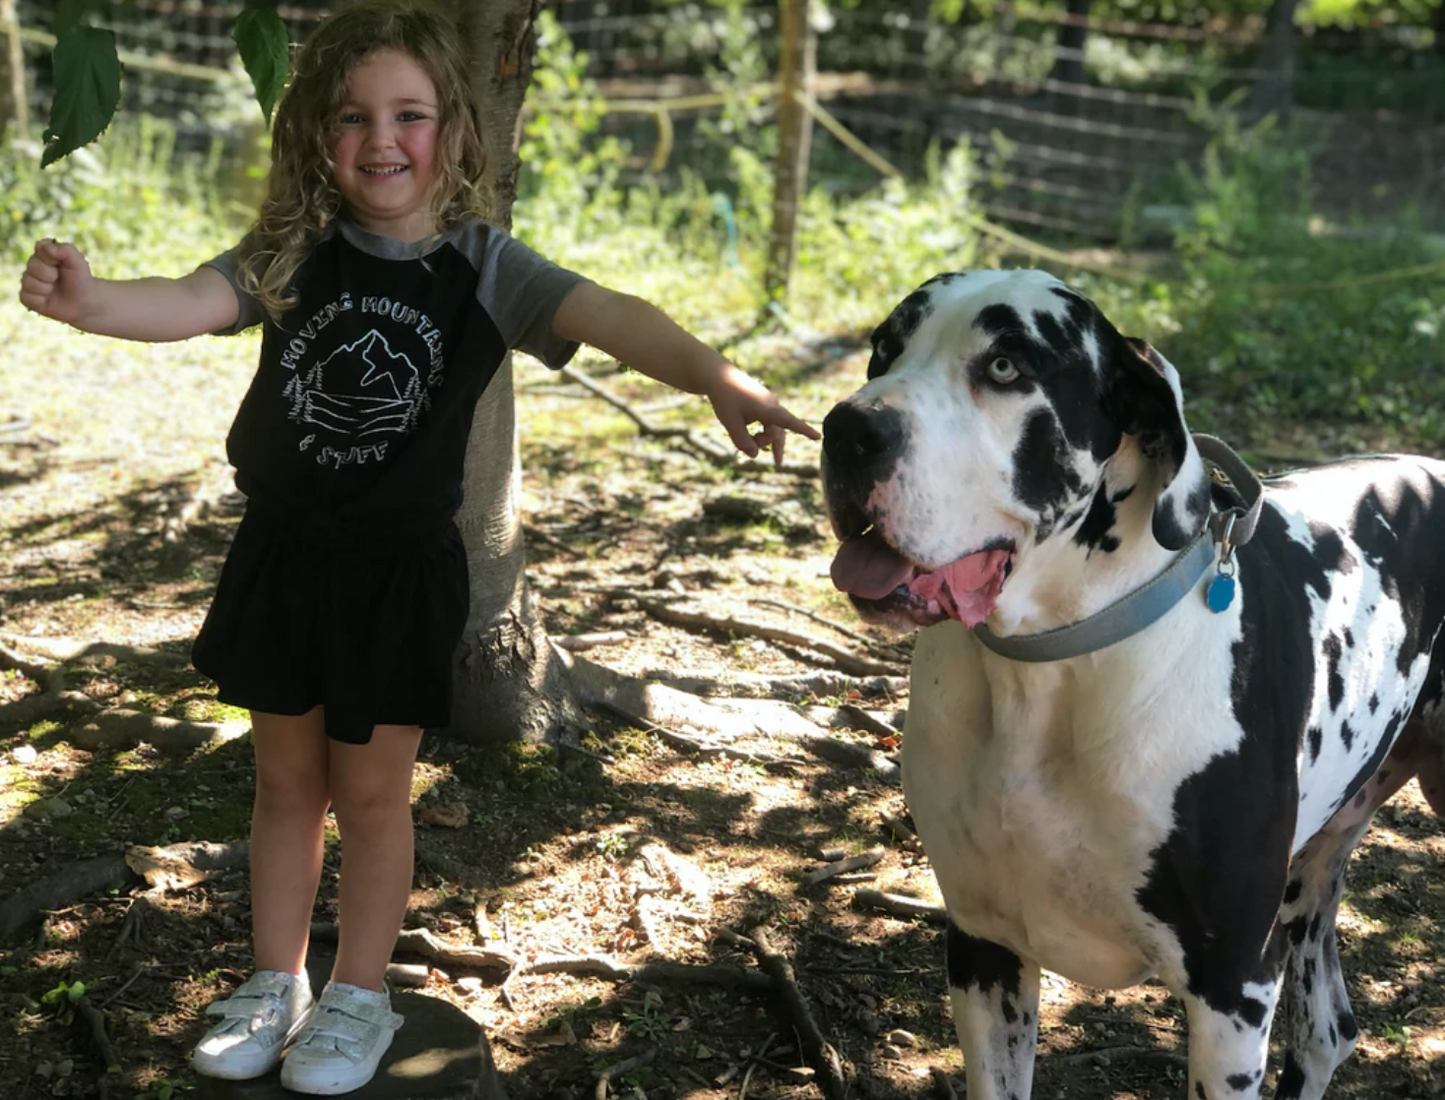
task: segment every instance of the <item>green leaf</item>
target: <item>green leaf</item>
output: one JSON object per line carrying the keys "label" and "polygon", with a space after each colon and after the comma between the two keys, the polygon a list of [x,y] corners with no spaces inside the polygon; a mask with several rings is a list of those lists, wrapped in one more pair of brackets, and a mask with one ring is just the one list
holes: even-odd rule
{"label": "green leaf", "polygon": [[273,109],[284,88],[289,69],[289,39],[285,24],[274,7],[257,7],[243,10],[235,20],[232,36],[238,47],[244,66],[252,81],[258,103],[268,124],[271,120]]}
{"label": "green leaf", "polygon": [[108,11],[110,7],[109,0],[57,0],[55,12],[54,32],[61,37],[83,24],[87,16],[93,11]]}
{"label": "green leaf", "polygon": [[49,126],[44,134],[46,146],[41,160],[44,168],[98,137],[111,122],[120,99],[121,69],[113,33],[99,28],[81,27],[60,36],[53,52],[53,75],[55,91]]}
{"label": "green leaf", "polygon": [[86,987],[84,981],[77,981],[70,985],[67,991],[67,995],[71,1003],[77,1002],[86,995]]}

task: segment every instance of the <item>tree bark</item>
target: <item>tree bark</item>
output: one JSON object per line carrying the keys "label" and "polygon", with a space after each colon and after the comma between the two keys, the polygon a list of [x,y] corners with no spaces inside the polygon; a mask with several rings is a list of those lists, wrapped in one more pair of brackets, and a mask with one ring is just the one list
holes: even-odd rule
{"label": "tree bark", "polygon": [[1089,17],[1092,0],[1067,0],[1066,11],[1073,21],[1061,25],[1057,36],[1056,59],[1049,79],[1065,84],[1075,85],[1084,83],[1084,65],[1083,54],[1087,41],[1087,27],[1084,21]]}
{"label": "tree bark", "polygon": [[[469,442],[463,483],[464,499],[457,521],[467,549],[471,596],[468,622],[457,657],[451,734],[468,740],[554,739],[570,726],[581,725],[581,714],[539,619],[524,574],[524,547],[519,509],[520,469],[510,355],[487,387],[477,407]],[[450,0],[451,11],[460,27],[472,61],[473,93],[479,106],[489,163],[485,180],[493,191],[493,221],[509,229],[517,179],[520,112],[531,78],[539,0]]]}
{"label": "tree bark", "polygon": [[1288,113],[1292,105],[1292,85],[1294,66],[1294,22],[1299,0],[1272,0],[1268,15],[1265,38],[1257,62],[1257,71],[1249,102],[1249,115],[1256,119],[1273,112],[1282,116]]}
{"label": "tree bark", "polygon": [[13,136],[21,138],[27,136],[29,124],[25,65],[15,0],[0,0],[0,56],[0,138],[5,137],[8,130],[13,126]]}

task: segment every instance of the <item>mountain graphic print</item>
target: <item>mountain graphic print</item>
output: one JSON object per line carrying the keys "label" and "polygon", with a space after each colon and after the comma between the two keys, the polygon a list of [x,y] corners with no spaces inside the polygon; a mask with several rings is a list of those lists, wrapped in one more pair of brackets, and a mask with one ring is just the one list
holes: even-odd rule
{"label": "mountain graphic print", "polygon": [[385,336],[373,327],[364,336],[335,350],[305,371],[292,376],[285,387],[290,420],[312,426],[337,437],[363,440],[386,434],[406,435],[413,431],[430,404],[420,371],[407,355],[394,351]]}

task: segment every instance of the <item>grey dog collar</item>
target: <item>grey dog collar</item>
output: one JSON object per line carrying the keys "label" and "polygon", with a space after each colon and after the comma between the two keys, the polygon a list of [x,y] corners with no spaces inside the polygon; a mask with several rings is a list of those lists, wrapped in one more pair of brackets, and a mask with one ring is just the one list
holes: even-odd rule
{"label": "grey dog collar", "polygon": [[1233,550],[1252,538],[1263,503],[1262,485],[1244,461],[1222,441],[1213,436],[1197,434],[1193,437],[1201,457],[1222,469],[1246,503],[1246,508],[1211,514],[1203,529],[1160,575],[1099,612],[1076,623],[1035,634],[996,636],[982,623],[971,632],[989,650],[1008,659],[1030,663],[1050,662],[1081,656],[1118,643],[1152,625],[1185,598],[1216,559],[1216,548],[1222,561],[1232,561]]}

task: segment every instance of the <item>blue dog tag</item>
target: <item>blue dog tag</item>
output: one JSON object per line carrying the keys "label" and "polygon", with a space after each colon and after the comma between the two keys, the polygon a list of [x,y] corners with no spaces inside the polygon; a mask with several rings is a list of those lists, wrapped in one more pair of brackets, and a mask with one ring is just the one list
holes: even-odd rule
{"label": "blue dog tag", "polygon": [[1213,578],[1206,589],[1206,604],[1213,613],[1220,613],[1226,610],[1232,603],[1235,591],[1235,580],[1233,576],[1220,573]]}

